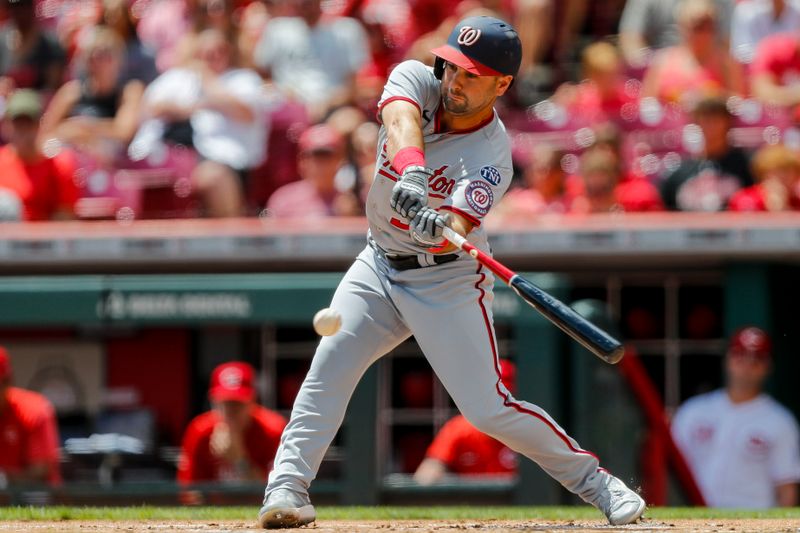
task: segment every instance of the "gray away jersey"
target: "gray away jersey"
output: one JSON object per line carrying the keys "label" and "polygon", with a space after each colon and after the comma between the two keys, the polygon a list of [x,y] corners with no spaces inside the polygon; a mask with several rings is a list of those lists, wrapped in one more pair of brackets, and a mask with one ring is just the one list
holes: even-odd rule
{"label": "gray away jersey", "polygon": [[[512,172],[510,140],[502,123],[495,113],[487,122],[469,130],[440,133],[439,128],[441,110],[440,81],[436,79],[431,68],[417,61],[405,61],[397,66],[390,75],[378,106],[379,110],[392,101],[400,99],[413,103],[421,110],[426,164],[434,173],[428,184],[428,205],[439,210],[447,210],[460,214],[476,225],[469,236],[471,243],[488,252],[488,244],[481,222],[492,206],[498,202],[510,185]],[[382,125],[379,136],[376,172],[368,196],[366,209],[371,238],[384,250],[398,253],[413,254],[430,251],[415,242],[409,233],[408,222],[391,208],[390,200],[392,189],[399,177],[392,167],[386,151],[387,131]]]}

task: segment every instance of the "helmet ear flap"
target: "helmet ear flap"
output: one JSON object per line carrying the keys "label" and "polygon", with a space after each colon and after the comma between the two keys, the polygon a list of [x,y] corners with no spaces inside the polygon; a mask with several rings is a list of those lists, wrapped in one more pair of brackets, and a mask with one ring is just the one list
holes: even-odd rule
{"label": "helmet ear flap", "polygon": [[434,69],[434,74],[437,79],[441,80],[443,76],[445,65],[445,60],[437,56],[435,59],[434,66],[433,71]]}

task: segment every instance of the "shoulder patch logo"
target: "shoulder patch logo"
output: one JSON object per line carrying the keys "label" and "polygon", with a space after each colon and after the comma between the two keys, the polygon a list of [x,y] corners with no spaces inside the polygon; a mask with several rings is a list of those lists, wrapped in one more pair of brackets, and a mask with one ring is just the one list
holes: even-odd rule
{"label": "shoulder patch logo", "polygon": [[498,186],[502,178],[501,174],[497,168],[492,166],[485,166],[480,169],[479,173],[482,178],[494,186]]}
{"label": "shoulder patch logo", "polygon": [[466,187],[465,196],[467,203],[475,212],[481,216],[485,216],[489,211],[493,203],[493,193],[490,187],[484,183],[479,181],[473,181]]}

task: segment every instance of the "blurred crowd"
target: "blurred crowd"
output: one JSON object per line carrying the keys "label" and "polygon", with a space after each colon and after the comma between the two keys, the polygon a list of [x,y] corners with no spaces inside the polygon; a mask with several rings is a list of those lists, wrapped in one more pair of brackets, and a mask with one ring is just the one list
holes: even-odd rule
{"label": "blurred crowd", "polygon": [[512,139],[515,181],[493,216],[636,211],[783,211],[800,207],[800,2],[794,0],[29,0],[2,0],[0,16],[0,138],[0,220],[105,219],[254,216],[279,217],[360,216],[373,174],[379,127],[374,110],[392,66],[409,58],[432,64],[431,48],[443,42],[456,21],[468,15],[489,14],[511,21],[523,42],[523,64],[512,90],[497,109]]}

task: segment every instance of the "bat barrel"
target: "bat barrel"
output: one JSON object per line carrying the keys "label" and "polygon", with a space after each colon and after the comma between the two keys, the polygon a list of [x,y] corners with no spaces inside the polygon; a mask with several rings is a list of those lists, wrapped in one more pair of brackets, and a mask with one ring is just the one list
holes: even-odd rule
{"label": "bat barrel", "polygon": [[616,364],[624,355],[624,348],[620,342],[612,336],[545,291],[521,276],[516,275],[510,280],[509,284],[515,292],[557,326],[590,351],[610,364]]}

